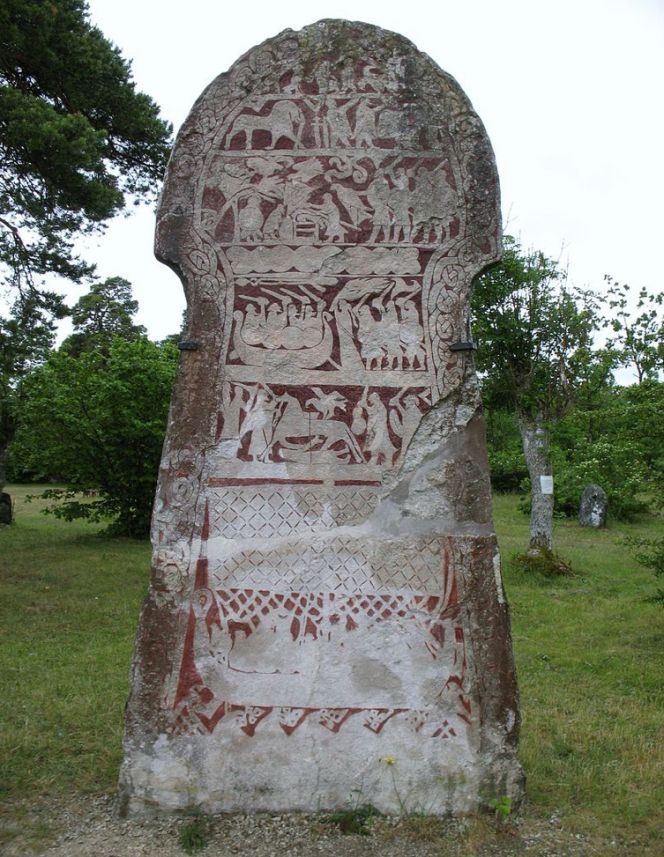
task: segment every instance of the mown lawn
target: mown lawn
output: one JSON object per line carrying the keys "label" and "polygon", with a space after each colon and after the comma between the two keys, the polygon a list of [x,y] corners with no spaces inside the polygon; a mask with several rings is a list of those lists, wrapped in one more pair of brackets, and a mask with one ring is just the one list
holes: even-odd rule
{"label": "mown lawn", "polygon": [[[527,543],[527,519],[517,511],[515,496],[495,497],[495,519],[503,556],[505,582],[511,606],[523,719],[521,757],[528,776],[528,815],[561,814],[571,830],[652,844],[664,828],[664,608],[646,600],[657,588],[652,572],[637,565],[619,539],[625,535],[662,535],[663,521],[652,517],[631,525],[615,524],[600,532],[579,529],[574,521],[556,522],[556,549],[573,563],[575,577],[552,579],[531,578],[511,568],[510,557]],[[24,496],[37,490],[16,485],[10,489],[17,503],[17,524],[0,529],[0,798],[22,801],[33,797],[113,791],[120,759],[123,709],[128,687],[128,672],[139,607],[146,589],[150,549],[147,543],[105,538],[91,524],[69,524],[42,515],[39,501],[26,505]]]}
{"label": "mown lawn", "polygon": [[17,504],[16,524],[0,529],[0,670],[4,691],[0,696],[0,788],[5,795],[20,796],[66,791],[101,791],[113,788],[120,759],[123,710],[128,688],[128,672],[139,607],[147,587],[150,547],[146,542],[99,537],[99,526],[82,523],[66,523],[41,514],[42,502],[24,503],[25,495],[39,491],[35,487],[13,486],[9,489]]}
{"label": "mown lawn", "polygon": [[527,541],[527,519],[516,512],[515,497],[494,497],[495,518],[505,569],[505,580],[510,602],[523,718],[521,756],[528,778],[528,798],[542,812],[561,811],[581,829],[618,836],[662,836],[664,821],[664,607],[646,601],[657,589],[655,574],[639,566],[619,540],[627,534],[656,537],[664,531],[663,520],[653,518],[634,524],[613,524],[601,532],[581,528],[573,521],[557,521],[555,535],[557,551],[572,562],[575,577],[533,580],[511,568],[510,559]]}

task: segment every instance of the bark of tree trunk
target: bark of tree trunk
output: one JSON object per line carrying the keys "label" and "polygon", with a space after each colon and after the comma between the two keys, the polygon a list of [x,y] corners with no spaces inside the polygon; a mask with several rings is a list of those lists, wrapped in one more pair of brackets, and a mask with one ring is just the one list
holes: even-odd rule
{"label": "bark of tree trunk", "polygon": [[6,471],[8,456],[8,449],[9,445],[6,443],[0,442],[0,493],[3,493],[6,482]]}
{"label": "bark of tree trunk", "polygon": [[4,492],[4,488],[6,483],[6,469],[8,450],[8,444],[4,444],[0,446],[0,524],[9,524],[12,522],[13,514],[12,504],[10,495]]}
{"label": "bark of tree trunk", "polygon": [[553,489],[549,494],[547,482],[551,482],[552,470],[550,455],[550,441],[549,432],[540,418],[532,419],[518,414],[518,419],[524,452],[531,483],[530,549],[538,551],[543,548],[552,549],[553,541],[553,516],[554,502]]}

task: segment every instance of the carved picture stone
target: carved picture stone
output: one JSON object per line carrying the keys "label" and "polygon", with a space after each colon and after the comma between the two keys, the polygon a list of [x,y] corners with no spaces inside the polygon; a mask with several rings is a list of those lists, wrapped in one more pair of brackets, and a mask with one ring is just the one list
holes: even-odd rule
{"label": "carved picture stone", "polygon": [[204,91],[181,130],[167,172],[158,215],[156,252],[182,279],[188,302],[188,325],[171,410],[153,518],[153,573],[137,636],[121,778],[121,806],[125,814],[198,805],[208,812],[344,807],[354,794],[383,811],[465,812],[498,795],[519,799],[523,776],[515,755],[519,717],[508,619],[493,528],[483,418],[469,347],[468,304],[472,278],[500,256],[499,191],[494,159],[484,128],[458,84],[404,38],[373,26],[324,20],[298,32],[286,31],[246,54]]}

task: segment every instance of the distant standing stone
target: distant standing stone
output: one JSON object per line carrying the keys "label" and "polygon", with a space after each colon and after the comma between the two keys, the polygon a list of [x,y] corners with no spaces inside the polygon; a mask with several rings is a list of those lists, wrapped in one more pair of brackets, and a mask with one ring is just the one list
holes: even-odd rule
{"label": "distant standing stone", "polygon": [[607,512],[608,506],[608,497],[604,490],[599,486],[594,484],[590,484],[585,488],[581,498],[579,513],[579,520],[580,526],[585,527],[600,528],[606,525]]}
{"label": "distant standing stone", "polygon": [[9,494],[3,491],[0,495],[0,524],[12,524],[12,509],[11,498]]}

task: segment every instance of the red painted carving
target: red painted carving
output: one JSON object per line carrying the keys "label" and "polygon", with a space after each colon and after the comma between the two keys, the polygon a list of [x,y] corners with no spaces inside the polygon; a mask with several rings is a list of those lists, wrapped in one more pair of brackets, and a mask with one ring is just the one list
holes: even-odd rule
{"label": "red painted carving", "polygon": [[320,485],[324,484],[324,480],[314,479],[294,479],[270,477],[262,478],[238,477],[234,478],[228,477],[214,477],[209,479],[207,483],[209,487],[226,487],[250,485],[263,485],[274,484],[297,485]]}
{"label": "red painted carving", "polygon": [[[380,622],[398,620],[415,621],[428,632],[432,639],[424,644],[435,659],[446,641],[443,622],[455,619],[458,612],[458,603],[443,596],[409,595],[373,593],[343,596],[333,593],[281,593],[268,590],[232,589],[216,591],[208,610],[214,610],[215,622],[234,639],[239,630],[248,636],[273,614],[283,619],[291,616],[290,631],[293,641],[309,636],[315,639],[330,631],[344,619],[346,630],[353,630],[360,626],[367,627]],[[458,625],[455,629],[455,641],[463,642],[463,630]]]}
{"label": "red painted carving", "polygon": [[235,293],[231,344],[227,361],[228,365],[265,366],[289,358],[296,368],[339,371],[354,369],[375,371],[396,370],[414,373],[426,371],[427,364],[421,301],[421,280],[413,277],[389,276],[324,278],[324,284],[305,276],[302,281],[282,282],[282,276],[238,278]]}
{"label": "red painted carving", "polygon": [[[249,737],[253,737],[260,724],[276,712],[278,726],[288,736],[294,734],[307,720],[337,735],[354,716],[361,715],[363,727],[378,737],[391,719],[407,718],[414,732],[423,733],[432,738],[453,738],[459,734],[447,718],[440,721],[433,719],[424,711],[405,708],[373,708],[351,707],[327,708],[315,707],[279,707],[235,704],[224,701],[209,715],[197,710],[196,699],[192,706],[182,705],[174,719],[174,731],[178,734],[191,734],[201,729],[210,735],[222,720],[230,721]],[[468,717],[457,713],[457,717],[469,726],[470,722]],[[205,694],[201,692],[199,700],[204,701]]]}
{"label": "red painted carving", "polygon": [[[206,687],[195,662],[195,639],[197,622],[203,622],[207,639],[212,642],[213,632],[228,636],[232,649],[240,637],[246,639],[258,630],[261,624],[285,619],[291,644],[298,645],[305,640],[326,642],[337,629],[342,633],[350,633],[383,622],[416,623],[429,635],[424,645],[432,657],[437,658],[450,647],[445,656],[454,669],[441,689],[457,701],[455,727],[447,721],[431,722],[428,713],[404,708],[371,708],[353,707],[331,708],[288,706],[277,707],[279,728],[287,735],[291,735],[314,714],[316,723],[336,734],[355,715],[362,714],[364,727],[377,736],[392,718],[407,716],[416,732],[427,726],[426,734],[436,738],[454,738],[463,724],[472,725],[472,703],[466,691],[467,662],[464,630],[458,623],[459,606],[456,579],[451,567],[450,549],[447,543],[443,551],[441,595],[360,593],[348,595],[329,593],[276,592],[263,589],[200,590],[193,602],[198,606],[190,614],[173,713],[174,730],[186,734],[201,728],[211,733],[223,719],[229,717],[249,737],[253,736],[259,724],[274,712],[274,706],[243,704],[227,700],[216,700],[212,691]],[[451,638],[446,635],[446,625],[451,624]]]}
{"label": "red painted carving", "polygon": [[189,610],[189,615],[185,637],[183,657],[182,658],[177,689],[175,696],[174,706],[177,707],[182,700],[186,698],[192,689],[203,684],[202,679],[196,667],[194,655],[194,639],[196,628],[196,617],[193,608]]}
{"label": "red painted carving", "polygon": [[[401,388],[346,385],[322,385],[244,384],[232,383],[229,395],[235,405],[235,424],[228,428],[228,438],[237,440],[236,459],[253,463],[290,462],[315,466],[319,464],[356,465],[393,465],[408,445],[424,411],[430,406],[429,389],[419,386]],[[215,486],[241,483],[228,481],[228,477],[216,477],[208,483]],[[377,480],[362,480],[361,484],[370,484]],[[275,483],[283,480],[265,478]],[[221,434],[227,434],[225,425]]]}
{"label": "red painted carving", "polygon": [[[206,227],[220,245],[320,244],[397,246],[404,245],[440,246],[444,239],[456,239],[460,230],[457,180],[449,159],[438,154],[385,152],[379,157],[367,155],[363,150],[348,148],[343,152],[307,154],[298,143],[302,119],[309,112],[307,102],[281,101],[264,104],[262,116],[248,108],[234,120],[229,133],[232,152],[251,149],[298,149],[296,156],[270,152],[268,157],[257,157],[248,151],[245,157],[232,156],[216,163],[202,196]],[[269,121],[269,111],[279,111],[284,121],[282,127],[272,131],[257,127]],[[324,138],[326,117],[321,118],[323,133],[316,142],[311,133],[299,142],[331,145]],[[390,134],[374,140],[372,145],[388,149],[395,146]],[[328,100],[327,114],[341,115],[345,105]],[[277,146],[269,145],[269,136],[277,137]],[[348,147],[352,134],[339,142]],[[370,111],[371,101],[365,101],[365,111]],[[382,111],[382,118],[387,120],[389,111]]]}

